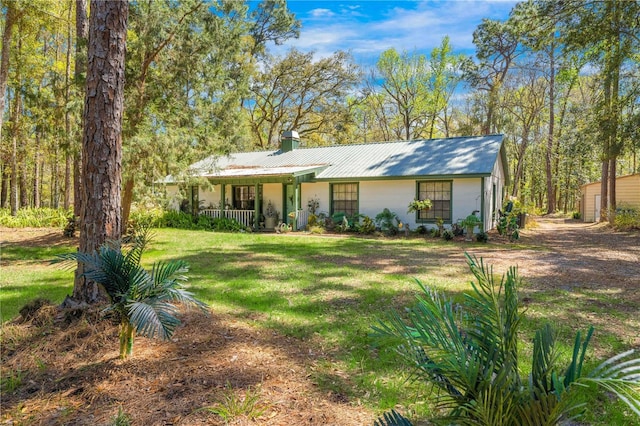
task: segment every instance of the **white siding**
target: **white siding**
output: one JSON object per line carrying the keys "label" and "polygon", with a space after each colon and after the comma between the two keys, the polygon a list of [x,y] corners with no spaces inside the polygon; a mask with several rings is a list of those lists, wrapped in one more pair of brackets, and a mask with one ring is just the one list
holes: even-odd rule
{"label": "white siding", "polygon": [[315,198],[319,200],[319,207],[316,213],[323,212],[328,213],[330,209],[329,201],[330,199],[329,189],[330,187],[329,183],[323,182],[318,183],[301,183],[301,197],[302,209],[307,210],[307,204],[310,199]]}
{"label": "white siding", "polygon": [[182,198],[178,185],[169,185],[171,184],[165,186],[166,195],[167,199],[167,209],[178,211],[180,207],[180,205]]}
{"label": "white siding", "polygon": [[199,187],[199,192],[198,196],[199,198],[200,206],[206,208],[220,208],[221,198],[221,194],[220,190],[222,185],[212,185],[209,187]]}
{"label": "white siding", "polygon": [[267,206],[270,201],[279,214],[278,220],[282,220],[283,209],[282,206],[283,193],[282,191],[283,185],[280,183],[269,183],[263,185],[262,197],[263,197],[262,205],[263,213]]}
{"label": "white siding", "polygon": [[[416,223],[414,213],[407,213],[407,206],[416,197],[416,180],[387,180],[383,181],[364,181],[359,184],[359,212],[373,218],[386,207],[396,214],[405,223],[409,224],[410,228],[414,229],[423,223]],[[481,178],[452,179],[452,222],[455,223],[459,219],[463,219],[475,210],[480,210],[481,200]]]}
{"label": "white siding", "polygon": [[416,226],[414,213],[407,214],[407,206],[416,197],[416,181],[412,180],[386,180],[382,181],[364,181],[359,183],[359,212],[374,219],[385,207],[397,214],[403,223],[408,223],[413,230]]}
{"label": "white siding", "polygon": [[[494,166],[491,177],[485,178],[484,193],[484,203],[483,207],[484,229],[486,231],[495,227],[497,219],[497,210],[502,208],[503,198],[503,194],[505,190],[506,180],[501,156],[498,156],[497,160]],[[496,199],[493,198],[495,194]],[[494,184],[495,186],[495,193],[494,190]]]}
{"label": "white siding", "polygon": [[475,210],[480,211],[482,195],[481,190],[481,185],[482,178],[465,178],[461,179],[453,179],[452,198],[452,222],[455,223],[459,220],[466,218],[469,215]]}

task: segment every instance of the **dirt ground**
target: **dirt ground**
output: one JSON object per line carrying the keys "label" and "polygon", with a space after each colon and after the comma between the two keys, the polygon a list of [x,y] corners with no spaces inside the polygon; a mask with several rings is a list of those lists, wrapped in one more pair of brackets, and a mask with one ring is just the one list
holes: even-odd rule
{"label": "dirt ground", "polygon": [[[141,338],[136,340],[135,356],[129,361],[120,361],[117,356],[117,326],[89,313],[82,320],[69,323],[54,320],[58,314],[54,307],[44,307],[28,322],[3,325],[1,354],[3,381],[7,383],[8,375],[22,371],[21,384],[14,392],[2,392],[0,400],[0,423],[5,424],[54,425],[111,425],[120,408],[127,413],[133,425],[345,425],[365,425],[374,423],[375,413],[343,395],[320,390],[311,380],[317,350],[305,342],[252,326],[235,318],[215,314],[208,317],[198,313],[188,313],[182,316],[183,326],[169,344]],[[589,224],[557,218],[539,218],[537,227],[522,232],[522,250],[513,250],[505,245],[474,246],[471,252],[482,257],[501,271],[515,264],[528,283],[527,292],[558,290],[569,293],[578,290],[611,293],[618,299],[619,310],[628,310],[630,320],[620,324],[608,318],[599,324],[625,336],[633,347],[640,347],[640,232],[615,232],[603,225]],[[4,242],[47,246],[70,243],[57,230],[0,230],[0,238]],[[247,393],[256,396],[255,419],[240,416],[227,422],[220,416],[206,409],[227,398],[229,406],[237,405]],[[589,321],[597,323],[599,319],[595,316]]]}
{"label": "dirt ground", "polygon": [[[557,295],[559,306],[567,307],[567,301],[581,305],[578,309],[584,316],[582,323],[594,325],[597,331],[602,330],[618,336],[630,346],[640,349],[640,231],[618,232],[603,224],[588,223],[562,218],[544,217],[535,219],[535,227],[523,231],[520,243],[532,249],[512,250],[507,253],[497,250],[473,250],[476,254],[500,271],[504,271],[510,266],[517,265],[519,274],[527,281],[521,293],[549,292]],[[607,300],[618,311],[623,313],[624,320],[607,315],[599,315],[598,311],[608,309]],[[563,317],[560,312],[556,321],[562,321]]]}

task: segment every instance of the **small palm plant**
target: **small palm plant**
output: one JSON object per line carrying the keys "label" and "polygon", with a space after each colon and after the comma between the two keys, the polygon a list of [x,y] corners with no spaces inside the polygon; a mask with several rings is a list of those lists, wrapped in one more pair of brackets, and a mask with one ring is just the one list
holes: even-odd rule
{"label": "small palm plant", "polygon": [[[419,283],[423,293],[415,307],[407,311],[407,320],[395,312],[374,327],[374,332],[380,339],[392,339],[397,345],[397,352],[415,368],[415,377],[432,383],[438,391],[438,404],[447,414],[441,419],[449,424],[498,425],[554,425],[580,416],[584,408],[577,397],[579,385],[597,384],[616,395],[640,416],[640,358],[634,357],[632,350],[610,358],[588,374],[583,373],[585,355],[593,330],[591,326],[584,339],[579,331],[576,336],[569,366],[561,366],[555,332],[548,324],[535,334],[531,373],[528,378],[521,378],[518,351],[518,328],[522,320],[519,308],[517,289],[520,281],[515,268],[510,269],[499,285],[495,285],[492,270],[476,259],[467,255],[468,264],[477,282],[472,282],[473,292],[465,295],[464,302],[459,305]],[[376,425],[407,425],[409,420],[394,412],[377,420]]]}
{"label": "small palm plant", "polygon": [[144,269],[140,264],[142,254],[151,239],[150,231],[146,228],[135,233],[128,243],[113,241],[106,242],[93,253],[73,253],[60,256],[55,262],[80,262],[84,264],[83,276],[103,286],[111,302],[104,312],[116,312],[121,320],[120,333],[120,358],[125,359],[132,355],[134,339],[136,334],[152,338],[156,337],[169,341],[180,322],[176,316],[177,312],[176,302],[197,307],[207,312],[208,308],[206,304],[194,298],[193,294],[183,288],[182,283],[188,279],[183,274],[188,271],[188,264],[182,260],[155,263],[150,272]]}

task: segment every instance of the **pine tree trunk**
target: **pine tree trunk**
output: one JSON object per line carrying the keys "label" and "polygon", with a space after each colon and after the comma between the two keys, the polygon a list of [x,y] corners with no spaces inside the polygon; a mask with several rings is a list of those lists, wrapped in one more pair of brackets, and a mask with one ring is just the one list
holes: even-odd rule
{"label": "pine tree trunk", "polygon": [[51,207],[55,209],[59,208],[59,194],[58,171],[59,156],[58,149],[58,145],[54,143],[54,147],[53,160],[51,168],[51,185],[50,183],[51,191]]}
{"label": "pine tree trunk", "polygon": [[[122,122],[124,90],[124,69],[128,7],[127,0],[109,1],[92,0],[90,7],[91,12],[90,19],[86,94],[83,118],[84,122],[82,162],[82,174],[85,188],[80,228],[80,253],[92,253],[107,239],[118,240],[121,235],[121,194]],[[82,264],[79,263],[74,286],[73,299],[90,304],[99,303],[103,297],[101,288],[95,283],[85,280],[82,274]]]}
{"label": "pine tree trunk", "polygon": [[134,181],[133,177],[129,177],[126,181],[123,193],[123,202],[122,215],[123,231],[126,231],[133,197]]}
{"label": "pine tree trunk", "polygon": [[[20,195],[19,194],[20,204],[20,208],[28,208],[29,206],[28,182],[27,171],[24,156],[24,152],[21,148],[20,163],[19,169],[20,169],[19,189]],[[24,146],[24,143],[21,143],[21,146]]]}
{"label": "pine tree trunk", "polygon": [[[77,92],[77,96],[84,95],[84,77],[86,74],[86,54],[88,31],[86,0],[76,0],[76,45],[75,60],[74,81]],[[77,148],[73,150],[74,154],[73,162],[74,180],[74,215],[77,219],[81,217],[82,208],[83,192],[81,166],[82,162],[81,158],[82,154],[82,132],[78,132],[80,138],[76,142]],[[83,117],[80,113],[80,127],[83,128]]]}
{"label": "pine tree trunk", "polygon": [[608,219],[611,224],[615,223],[616,209],[616,179],[617,169],[616,171],[617,161],[615,157],[609,160],[609,197],[610,201],[609,206],[609,212]]}
{"label": "pine tree trunk", "polygon": [[6,11],[2,43],[2,51],[0,55],[0,113],[0,140],[2,140],[2,133],[5,104],[5,100],[7,85],[9,67],[10,51],[13,30],[17,17],[16,9],[17,3],[11,2],[6,2]]}
{"label": "pine tree trunk", "polygon": [[18,204],[18,199],[17,168],[18,170],[17,161],[17,138],[14,136],[12,136],[12,143],[11,166],[10,195],[10,212],[11,216],[17,216]]}
{"label": "pine tree trunk", "polygon": [[9,177],[7,164],[3,162],[1,166],[1,173],[0,180],[1,178],[0,191],[0,208],[4,208],[6,207],[8,192]]}
{"label": "pine tree trunk", "polygon": [[[64,119],[65,123],[65,134],[64,138],[66,142],[65,147],[65,164],[64,187],[64,192],[63,209],[69,210],[71,203],[71,197],[73,189],[71,180],[72,166],[73,141],[71,133],[71,110],[67,107],[65,111]],[[71,62],[72,40],[72,33],[71,16],[72,8],[70,7],[68,12],[67,31],[67,44],[65,78],[65,105],[71,105]]]}
{"label": "pine tree trunk", "polygon": [[[19,204],[18,179],[19,170],[18,163],[18,150],[17,143],[19,128],[19,120],[21,112],[21,96],[16,90],[13,108],[12,119],[12,132],[11,137],[12,141],[11,164],[11,178],[10,201],[11,215],[16,217]],[[15,72],[19,75],[19,71]],[[18,76],[17,80],[20,80]]]}
{"label": "pine tree trunk", "polygon": [[601,194],[600,217],[600,222],[607,221],[609,204],[608,201],[608,181],[609,177],[608,173],[609,169],[608,164],[608,160],[602,160],[601,177]]}
{"label": "pine tree trunk", "polygon": [[35,156],[34,160],[33,181],[33,207],[37,209],[41,207],[40,188],[40,172],[41,164],[40,141],[40,130],[36,126],[35,137]]}
{"label": "pine tree trunk", "polygon": [[64,192],[63,208],[66,210],[69,210],[71,203],[71,198],[72,188],[71,183],[72,161],[72,154],[67,152],[65,155],[65,164],[64,187],[65,187]]}
{"label": "pine tree trunk", "polygon": [[555,44],[551,43],[549,58],[550,59],[549,90],[549,122],[545,161],[547,196],[547,213],[549,214],[555,212],[556,208],[556,192],[553,184],[552,159],[554,140],[555,116],[555,50]]}

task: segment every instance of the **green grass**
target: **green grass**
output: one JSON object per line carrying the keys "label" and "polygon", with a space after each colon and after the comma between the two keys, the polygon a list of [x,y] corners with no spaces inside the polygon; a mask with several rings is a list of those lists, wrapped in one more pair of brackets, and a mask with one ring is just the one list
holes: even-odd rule
{"label": "green grass", "polygon": [[[156,237],[142,259],[145,267],[158,260],[184,259],[191,265],[188,285],[198,298],[212,305],[212,309],[307,342],[320,354],[309,377],[325,392],[332,391],[363,402],[377,410],[385,410],[401,403],[405,413],[418,417],[428,415],[431,405],[423,403],[430,389],[426,384],[412,382],[391,348],[375,346],[370,336],[371,325],[393,308],[400,310],[413,303],[418,290],[414,277],[458,300],[470,287],[471,275],[464,261],[464,250],[478,243],[455,243],[432,239],[384,239],[239,233],[231,234],[169,229],[155,230]],[[26,302],[36,297],[45,297],[57,303],[72,291],[73,273],[45,263],[57,254],[72,251],[75,247],[58,247],[51,249],[10,246],[2,249],[0,306],[3,321],[14,317]],[[558,326],[568,354],[576,329],[586,330],[589,324],[581,314],[593,309],[592,298],[602,299],[597,314],[625,320],[624,314],[616,311],[615,301],[607,294],[574,294],[570,297],[557,291],[530,291],[525,282],[523,290],[530,300],[523,331],[521,348],[525,359],[530,359],[531,343],[535,330],[548,319]],[[623,408],[595,395],[592,402],[599,410],[596,416],[589,419],[592,424],[609,424],[609,418],[624,418],[624,424],[638,425],[622,414]],[[606,355],[627,349],[629,344],[616,335],[615,329],[597,330],[594,344]],[[488,251],[502,250],[506,256],[514,246],[479,245]],[[580,296],[590,300],[580,306]]]}
{"label": "green grass", "polygon": [[6,247],[0,251],[0,281],[1,285],[0,298],[0,317],[3,322],[18,315],[20,309],[29,301],[39,297],[43,297],[56,302],[62,302],[65,296],[73,291],[73,271],[66,271],[49,265],[48,261],[58,254],[69,252],[75,248],[71,247],[41,248]]}

